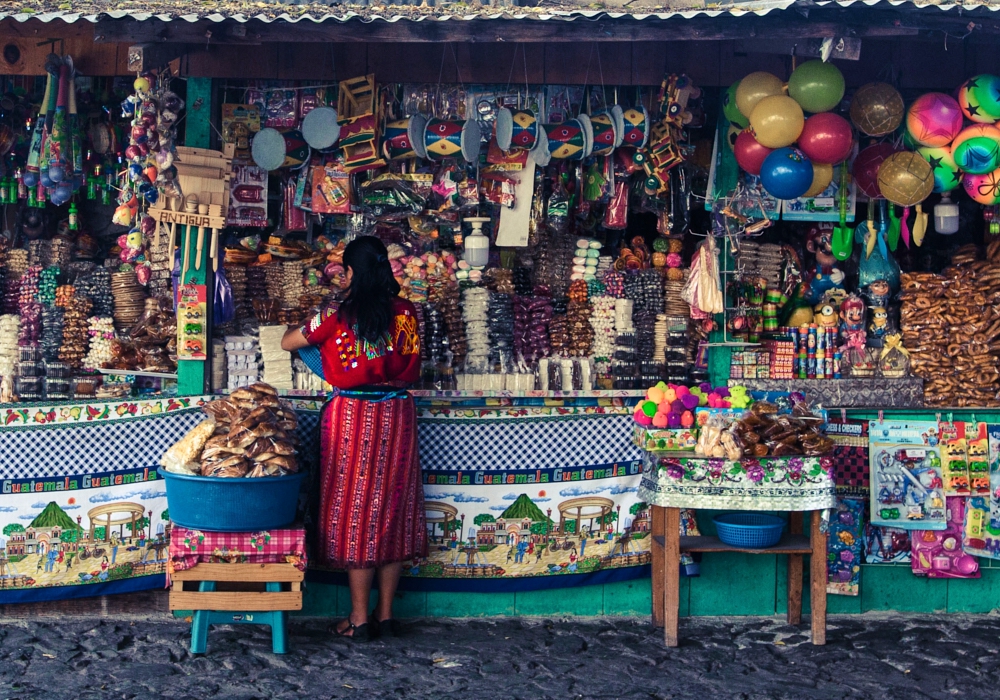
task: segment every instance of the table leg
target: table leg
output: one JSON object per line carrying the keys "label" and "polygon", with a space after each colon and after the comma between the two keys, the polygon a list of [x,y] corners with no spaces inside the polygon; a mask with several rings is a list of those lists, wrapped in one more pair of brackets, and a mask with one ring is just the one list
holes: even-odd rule
{"label": "table leg", "polygon": [[[270,625],[272,633],[272,645],[273,653],[278,654],[283,654],[287,653],[287,625],[288,613],[285,611],[273,611],[269,613],[270,617]],[[266,583],[266,591],[271,592],[281,592],[281,583]]]}
{"label": "table leg", "polygon": [[827,567],[827,535],[821,531],[822,510],[812,511],[811,538],[811,545],[812,549],[810,566],[811,580],[811,617],[812,639],[814,645],[825,645],[826,641],[827,583],[828,572]]}
{"label": "table leg", "polygon": [[[190,649],[192,654],[202,654],[206,653],[207,647],[207,637],[210,618],[213,611],[205,610],[193,611],[192,627],[191,630],[191,645]],[[216,590],[215,582],[207,581],[199,582],[199,592],[212,592]]]}
{"label": "table leg", "polygon": [[[803,568],[803,554],[790,554],[788,561],[787,584],[788,593],[787,608],[787,620],[789,624],[796,625],[801,624],[802,602]],[[803,514],[799,512],[790,512],[789,517],[789,532],[793,535],[801,535],[803,531]]]}
{"label": "table leg", "polygon": [[669,647],[676,647],[678,643],[680,555],[680,510],[676,508],[667,508],[665,520],[664,553],[664,625],[665,645]]}
{"label": "table leg", "polygon": [[[666,513],[664,508],[659,506],[652,506],[652,525],[651,558],[652,616],[653,627],[664,627],[664,579],[665,535],[666,531],[665,526]],[[663,547],[658,544],[657,538],[664,543]]]}

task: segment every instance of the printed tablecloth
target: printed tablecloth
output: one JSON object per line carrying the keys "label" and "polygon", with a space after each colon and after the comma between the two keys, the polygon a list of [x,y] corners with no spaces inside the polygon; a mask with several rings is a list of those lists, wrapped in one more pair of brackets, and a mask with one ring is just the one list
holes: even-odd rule
{"label": "printed tablecloth", "polygon": [[251,532],[224,533],[195,530],[174,525],[171,534],[169,553],[168,573],[190,569],[200,563],[248,563],[252,564],[291,563],[304,572],[307,566],[306,529],[300,525],[291,527]]}
{"label": "printed tablecloth", "polygon": [[826,457],[803,457],[745,458],[739,461],[719,459],[679,457],[647,452],[638,497],[656,506],[680,508],[773,511],[805,511],[835,508],[837,504],[830,459]]}

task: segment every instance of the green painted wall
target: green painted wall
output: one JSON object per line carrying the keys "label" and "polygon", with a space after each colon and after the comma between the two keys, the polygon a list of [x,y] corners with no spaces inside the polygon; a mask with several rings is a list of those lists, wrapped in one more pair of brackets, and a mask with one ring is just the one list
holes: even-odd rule
{"label": "green painted wall", "polygon": [[[546,591],[486,594],[464,593],[402,592],[397,595],[396,614],[400,617],[577,616],[646,616],[651,614],[651,590],[649,578],[629,582]],[[829,614],[855,614],[873,611],[894,611],[920,613],[988,613],[1000,607],[1000,568],[990,568],[983,560],[982,578],[977,580],[933,580],[914,576],[908,566],[872,565],[862,567],[861,595],[856,597],[828,595]],[[740,615],[757,616],[783,615],[786,611],[786,558],[755,555],[717,554],[703,557],[701,578],[681,579],[680,616]],[[311,583],[306,587],[302,616],[345,616],[349,611],[349,597],[346,587]],[[809,589],[807,583],[804,587],[804,612],[809,612]]]}

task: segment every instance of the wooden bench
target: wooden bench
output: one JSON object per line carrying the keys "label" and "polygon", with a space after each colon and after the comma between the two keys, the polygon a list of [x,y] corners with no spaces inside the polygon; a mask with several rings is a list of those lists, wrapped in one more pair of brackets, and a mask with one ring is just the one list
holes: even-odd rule
{"label": "wooden bench", "polygon": [[[302,610],[302,582],[305,574],[292,564],[282,563],[261,564],[241,563],[228,564],[216,563],[200,563],[191,568],[173,573],[169,601],[170,610],[193,611],[191,652],[197,654],[206,653],[208,629],[212,624],[262,624],[271,626],[273,653],[278,654],[287,653],[287,621],[288,611]],[[218,590],[220,583],[225,590]]]}
{"label": "wooden bench", "polygon": [[789,531],[776,546],[764,549],[749,549],[729,546],[712,536],[680,537],[680,509],[652,506],[652,614],[654,626],[664,628],[665,645],[675,648],[678,644],[680,553],[697,553],[738,552],[747,554],[788,555],[788,592],[787,619],[790,624],[801,624],[802,611],[803,555],[810,554],[811,600],[811,627],[813,645],[826,644],[827,576],[826,548],[828,536],[820,530],[822,511],[812,511],[811,536],[803,535],[803,512],[789,512]]}

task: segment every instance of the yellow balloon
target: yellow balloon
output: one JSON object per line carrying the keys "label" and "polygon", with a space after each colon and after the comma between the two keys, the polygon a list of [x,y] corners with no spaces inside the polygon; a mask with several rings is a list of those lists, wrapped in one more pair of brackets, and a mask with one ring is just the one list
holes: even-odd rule
{"label": "yellow balloon", "polygon": [[814,197],[821,193],[830,185],[833,175],[833,166],[830,164],[813,163],[813,181],[808,191],[802,196],[805,198]]}
{"label": "yellow balloon", "polygon": [[791,145],[799,138],[804,126],[804,114],[802,109],[794,99],[783,95],[775,95],[764,98],[757,103],[750,116],[750,121],[757,140],[760,144],[768,148],[779,148]]}
{"label": "yellow balloon", "polygon": [[736,91],[736,99],[737,107],[742,114],[749,118],[756,105],[764,98],[782,94],[784,86],[781,80],[772,74],[760,71],[749,74],[740,81]]}

